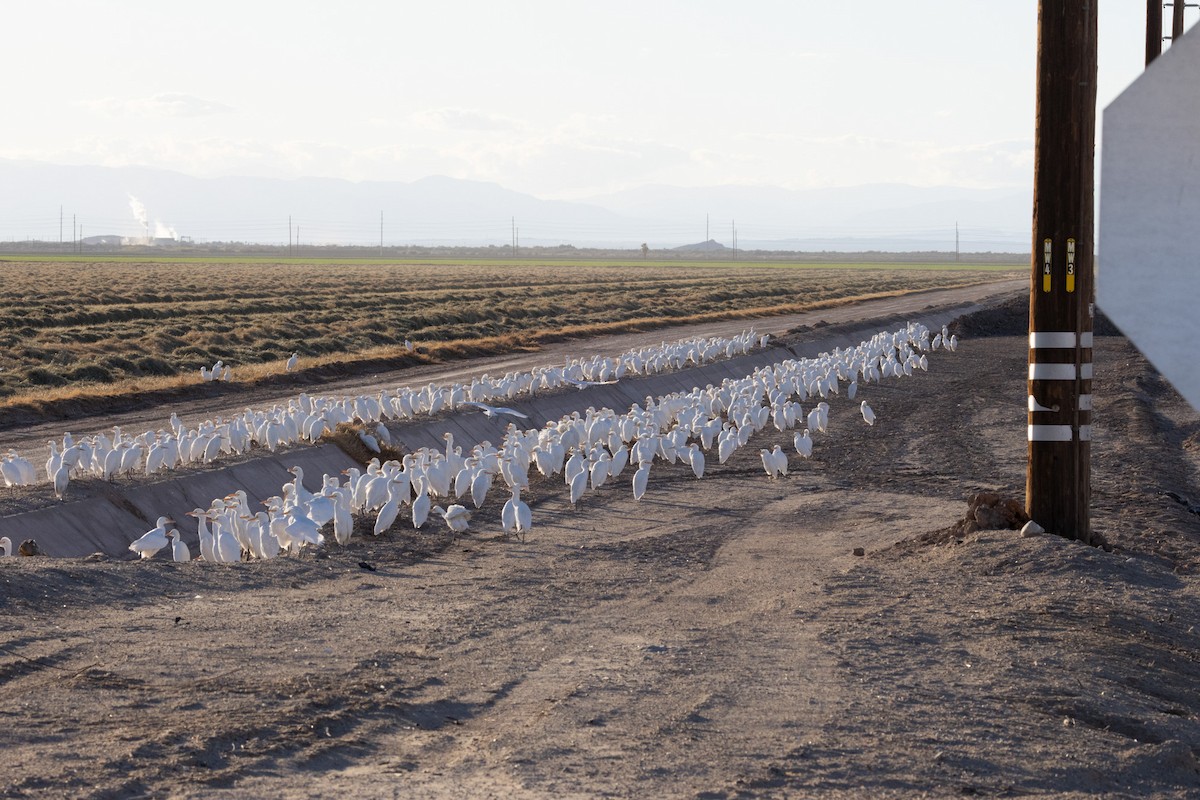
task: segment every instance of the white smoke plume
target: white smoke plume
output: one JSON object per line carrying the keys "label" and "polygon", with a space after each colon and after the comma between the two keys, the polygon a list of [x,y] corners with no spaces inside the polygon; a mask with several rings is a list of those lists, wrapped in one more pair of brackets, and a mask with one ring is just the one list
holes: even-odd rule
{"label": "white smoke plume", "polygon": [[135,218],[142,226],[147,238],[149,235],[149,225],[146,210],[144,204],[131,194],[129,196],[129,204]]}
{"label": "white smoke plume", "polygon": [[[150,241],[151,237],[150,221],[144,204],[133,195],[129,193],[129,205],[136,220],[142,225],[145,239]],[[179,235],[173,226],[166,225],[159,220],[155,220],[153,239],[179,239]]]}

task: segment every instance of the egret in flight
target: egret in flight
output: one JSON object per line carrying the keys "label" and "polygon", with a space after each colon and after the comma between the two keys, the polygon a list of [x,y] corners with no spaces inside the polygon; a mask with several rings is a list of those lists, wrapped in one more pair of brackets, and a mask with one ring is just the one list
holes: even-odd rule
{"label": "egret in flight", "polygon": [[591,386],[606,385],[610,385],[618,383],[618,379],[614,379],[602,381],[580,380],[564,377],[563,380],[581,390]]}
{"label": "egret in flight", "polygon": [[507,407],[495,407],[484,403],[472,401],[463,402],[464,405],[480,408],[487,417],[493,418],[501,414],[505,414],[524,419],[529,419],[528,415]]}

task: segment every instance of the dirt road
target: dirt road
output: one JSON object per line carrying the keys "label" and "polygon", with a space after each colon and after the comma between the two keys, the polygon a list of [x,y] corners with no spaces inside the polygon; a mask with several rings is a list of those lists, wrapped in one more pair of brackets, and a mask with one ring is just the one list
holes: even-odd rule
{"label": "dirt road", "polygon": [[533,485],[534,527],[524,543],[495,537],[499,502],[485,505],[465,537],[400,529],[305,557],[241,566],[8,559],[0,563],[0,747],[6,755],[0,791],[11,797],[829,797],[1016,796],[1193,797],[1199,792],[1200,517],[1163,492],[1199,499],[1200,420],[1121,338],[1097,337],[1093,523],[1114,547],[1109,553],[1050,536],[1022,538],[1014,531],[955,532],[967,494],[983,490],[1019,495],[1023,482],[1025,337],[964,338],[958,353],[933,359],[927,376],[860,388],[879,416],[868,428],[850,403],[833,403],[830,429],[807,462],[793,454],[788,477],[768,480],[757,451],[786,439],[767,433],[697,481],[687,467],[655,464],[646,498],[633,502],[627,475],[570,507],[560,481]]}

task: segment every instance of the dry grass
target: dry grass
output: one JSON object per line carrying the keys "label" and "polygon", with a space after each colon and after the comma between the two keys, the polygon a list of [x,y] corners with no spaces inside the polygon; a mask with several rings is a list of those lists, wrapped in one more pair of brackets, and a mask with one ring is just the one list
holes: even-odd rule
{"label": "dry grass", "polygon": [[[0,407],[174,390],[198,384],[198,368],[220,359],[233,366],[235,382],[267,382],[281,378],[285,358],[298,350],[305,372],[294,380],[529,348],[550,341],[714,319],[747,318],[837,305],[861,299],[992,281],[1012,273],[994,270],[847,265],[746,266],[672,265],[369,264],[89,263],[24,262],[0,264]],[[419,345],[415,355],[403,349],[405,338]]]}

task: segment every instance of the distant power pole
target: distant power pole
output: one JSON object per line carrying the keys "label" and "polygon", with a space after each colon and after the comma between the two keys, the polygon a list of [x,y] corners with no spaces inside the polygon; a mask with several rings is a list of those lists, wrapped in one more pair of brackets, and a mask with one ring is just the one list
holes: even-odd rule
{"label": "distant power pole", "polygon": [[288,247],[287,251],[288,257],[291,257],[292,251],[292,237],[293,233],[292,222],[292,218],[289,214],[288,229]]}
{"label": "distant power pole", "polygon": [[1145,63],[1147,67],[1162,52],[1162,0],[1147,0],[1147,20],[1145,46]]}
{"label": "distant power pole", "polygon": [[512,244],[511,248],[512,252],[515,258],[516,253],[517,243],[517,238],[515,222],[515,216],[511,218],[511,228]]}
{"label": "distant power pole", "polygon": [[381,209],[380,218],[380,257],[382,258],[384,254],[384,217],[383,212]]}
{"label": "distant power pole", "polygon": [[1093,0],[1039,0],[1033,227],[1034,250],[1031,267],[1027,433],[1028,443],[1026,510],[1030,517],[1049,532],[1095,544],[1089,523],[1092,383],[1094,161],[1097,58],[1097,3]]}

